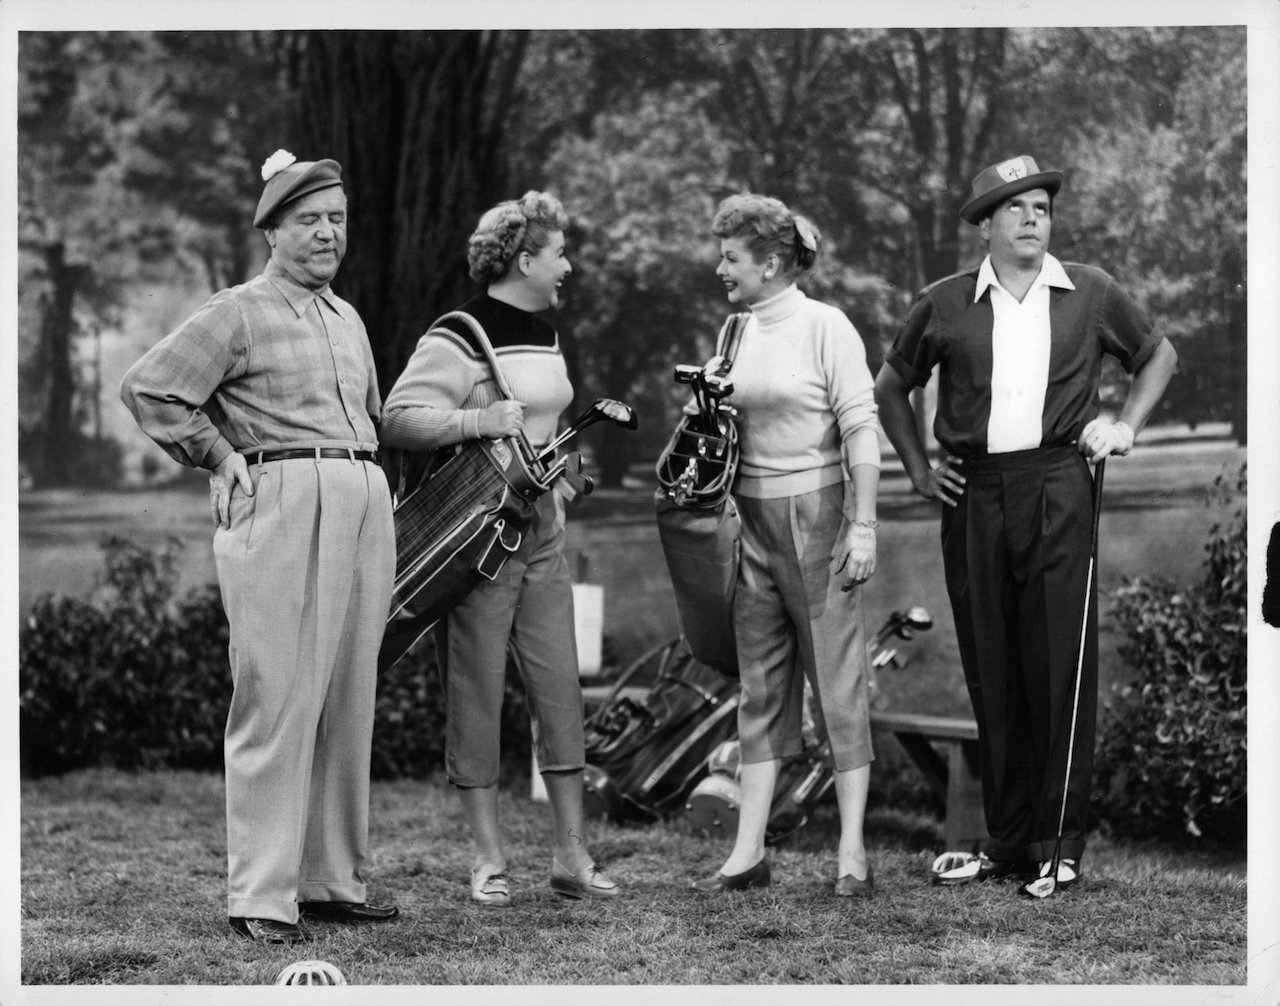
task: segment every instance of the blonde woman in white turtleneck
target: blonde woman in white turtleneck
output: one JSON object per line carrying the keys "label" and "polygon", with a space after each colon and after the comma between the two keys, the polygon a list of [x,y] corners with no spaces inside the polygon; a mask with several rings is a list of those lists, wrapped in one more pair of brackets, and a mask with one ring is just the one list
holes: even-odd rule
{"label": "blonde woman in white turtleneck", "polygon": [[704,893],[768,886],[772,872],[765,851],[765,831],[782,758],[801,753],[804,678],[809,678],[832,750],[841,826],[835,889],[838,896],[867,897],[874,883],[863,839],[863,821],[872,758],[867,685],[868,668],[859,587],[875,573],[879,435],[873,383],[860,337],[841,309],[808,298],[795,284],[815,263],[821,240],[811,224],[774,198],[745,194],[723,200],[711,227],[720,244],[719,275],[732,305],[751,312],[730,376],[735,389],[728,401],[740,411],[740,463],[734,494],[742,520],[742,559],[734,602],[734,626],[742,686],[739,720],[742,802],[735,844],[719,872],[692,885]]}

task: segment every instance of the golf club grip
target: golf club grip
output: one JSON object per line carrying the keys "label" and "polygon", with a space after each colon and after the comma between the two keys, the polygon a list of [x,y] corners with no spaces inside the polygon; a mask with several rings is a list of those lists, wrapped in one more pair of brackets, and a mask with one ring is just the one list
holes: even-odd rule
{"label": "golf club grip", "polygon": [[1097,462],[1093,475],[1092,503],[1093,507],[1091,537],[1091,555],[1096,555],[1101,509],[1102,495],[1106,458],[1104,457]]}

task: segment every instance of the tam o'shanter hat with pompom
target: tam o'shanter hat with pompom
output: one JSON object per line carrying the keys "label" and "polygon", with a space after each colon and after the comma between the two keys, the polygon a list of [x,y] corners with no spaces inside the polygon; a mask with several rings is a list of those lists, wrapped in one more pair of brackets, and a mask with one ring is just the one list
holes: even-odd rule
{"label": "tam o'shanter hat with pompom", "polygon": [[1058,171],[1041,171],[1034,159],[1025,155],[1009,159],[983,169],[973,180],[970,199],[960,210],[961,218],[972,225],[978,223],[985,211],[998,205],[1012,195],[1038,188],[1044,188],[1052,197],[1061,187],[1064,175]]}
{"label": "tam o'shanter hat with pompom", "polygon": [[341,185],[341,166],[332,159],[299,162],[294,155],[284,150],[277,150],[263,164],[261,174],[266,183],[256,211],[253,225],[258,228],[263,228],[277,210],[292,201],[322,189]]}

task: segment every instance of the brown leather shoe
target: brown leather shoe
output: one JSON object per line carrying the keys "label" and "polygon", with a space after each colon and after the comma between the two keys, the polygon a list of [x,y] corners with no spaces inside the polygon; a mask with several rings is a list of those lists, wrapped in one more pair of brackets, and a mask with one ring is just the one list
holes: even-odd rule
{"label": "brown leather shoe", "polygon": [[391,921],[399,916],[400,912],[397,905],[381,906],[359,903],[335,901],[306,901],[299,904],[300,912],[308,916],[327,921],[351,924]]}
{"label": "brown leather shoe", "polygon": [[768,887],[771,882],[771,868],[768,859],[764,858],[751,868],[736,874],[729,875],[719,872],[710,877],[692,882],[691,889],[703,893],[714,893]]}
{"label": "brown leather shoe", "polygon": [[273,919],[229,917],[229,922],[233,930],[254,941],[271,944],[293,944],[308,939],[298,925]]}

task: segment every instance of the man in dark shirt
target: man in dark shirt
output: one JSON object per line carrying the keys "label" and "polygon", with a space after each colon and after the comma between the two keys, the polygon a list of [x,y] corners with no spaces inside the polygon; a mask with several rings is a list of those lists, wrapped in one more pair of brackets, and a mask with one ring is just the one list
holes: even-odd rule
{"label": "man in dark shirt", "polygon": [[348,923],[394,919],[399,909],[367,904],[362,868],[366,856],[370,761],[377,657],[389,605],[396,559],[390,493],[376,453],[380,398],[368,336],[356,311],[329,288],[345,252],[347,217],[340,165],[331,160],[301,162],[280,150],[263,167],[265,186],[253,224],[263,230],[272,254],[261,276],[216,295],[133,365],[124,378],[121,395],[142,429],[182,464],[210,469],[216,567],[229,625],[233,691],[225,738],[229,878],[228,915],[233,928],[252,939],[284,944],[300,940],[299,912]]}
{"label": "man in dark shirt", "polygon": [[[1022,155],[986,168],[976,178],[961,217],[979,228],[990,252],[978,268],[942,279],[921,291],[876,380],[881,421],[919,495],[942,501],[942,545],[946,579],[967,686],[979,731],[980,766],[989,839],[969,868],[942,874],[943,883],[1007,876],[1048,876],[1066,790],[1058,889],[1078,880],[1087,824],[1096,715],[1097,657],[1096,599],[1085,605],[1092,525],[1092,480],[1088,466],[1110,455],[1127,455],[1173,374],[1177,353],[1137,305],[1101,269],[1059,261],[1048,253],[1054,196],[1062,185],[1061,172],[1040,170],[1033,159]],[[935,367],[940,371],[935,431],[946,456],[931,466],[908,398],[912,389],[926,385]],[[1115,356],[1133,378],[1125,402],[1116,419],[1099,416],[1098,385],[1103,354]],[[1082,624],[1087,619],[1074,742],[1071,727]]]}

